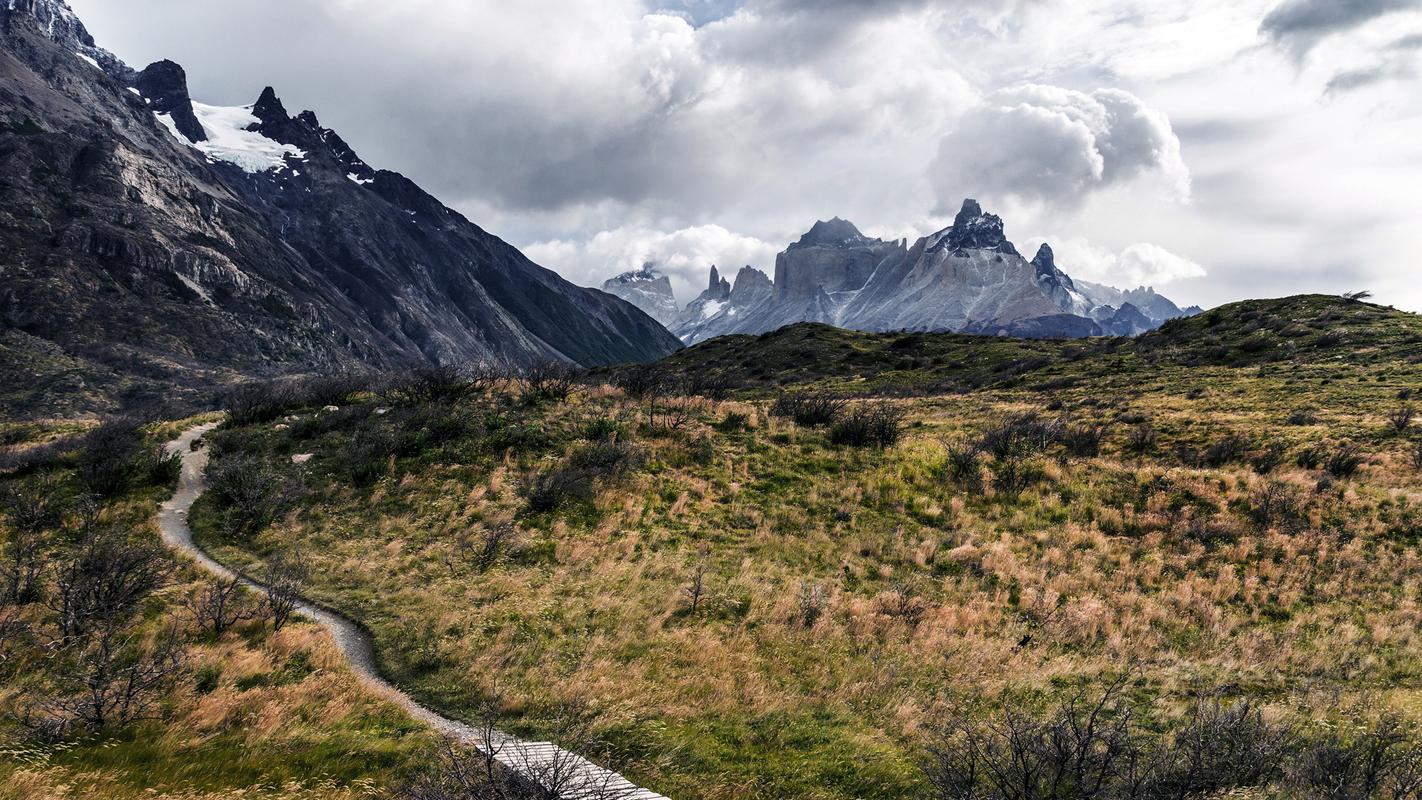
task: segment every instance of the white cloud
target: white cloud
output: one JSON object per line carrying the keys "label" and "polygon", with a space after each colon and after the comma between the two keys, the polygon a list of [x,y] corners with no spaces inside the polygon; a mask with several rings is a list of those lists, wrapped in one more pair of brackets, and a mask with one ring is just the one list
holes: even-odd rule
{"label": "white cloud", "polygon": [[983,105],[967,113],[954,130],[943,139],[932,172],[941,209],[946,210],[966,195],[995,201],[1014,200],[1064,206],[1079,205],[1093,191],[1152,173],[1160,177],[1168,190],[1184,201],[1190,194],[1190,175],[1181,155],[1180,144],[1167,117],[1125,91],[1106,89],[1089,94],[1053,86],[1025,85],[997,92]]}
{"label": "white cloud", "polygon": [[[1118,258],[1134,243],[1149,242],[1211,267],[1211,277],[1174,284],[1181,301],[1206,304],[1303,288],[1333,292],[1368,285],[1387,301],[1422,309],[1422,289],[1408,277],[1399,254],[1422,249],[1414,221],[1422,215],[1422,164],[1414,144],[1422,135],[1421,51],[1410,45],[1422,31],[1420,3],[1362,0],[1201,0],[1183,5],[1141,0],[534,0],[515,4],[496,0],[71,0],[100,42],[135,64],[170,57],[186,66],[198,100],[232,106],[252,102],[263,85],[274,84],[290,108],[313,108],[372,164],[402,172],[513,244],[564,243],[579,254],[536,258],[593,283],[594,241],[604,231],[663,234],[712,226],[781,248],[819,219],[841,216],[885,236],[922,234],[948,223],[963,197],[975,195],[1017,231],[1056,231],[1096,243]],[[1284,40],[1310,43],[1299,59]],[[700,264],[684,285],[700,288]],[[937,161],[940,149],[964,159]]]}
{"label": "white cloud", "polygon": [[1081,238],[1068,238],[1059,241],[1051,240],[1058,267],[1073,277],[1127,289],[1142,286],[1162,287],[1182,280],[1205,277],[1208,271],[1199,264],[1156,244],[1140,243],[1129,245],[1117,253]]}

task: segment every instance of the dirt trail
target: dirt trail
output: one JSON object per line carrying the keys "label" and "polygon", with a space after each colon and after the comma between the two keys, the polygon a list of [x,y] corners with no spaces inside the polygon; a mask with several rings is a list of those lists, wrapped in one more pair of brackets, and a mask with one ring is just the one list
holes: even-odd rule
{"label": "dirt trail", "polygon": [[[668,800],[578,756],[545,742],[526,742],[501,733],[488,737],[474,726],[448,718],[420,704],[378,673],[372,640],[355,622],[329,609],[304,600],[298,603],[297,612],[324,627],[364,684],[372,691],[396,704],[440,734],[472,747],[490,746],[499,762],[538,784],[557,791],[561,797],[591,800]],[[178,487],[173,497],[161,505],[157,521],[163,542],[191,558],[208,571],[223,578],[235,577],[250,588],[261,593],[266,588],[256,580],[225,567],[195,545],[187,519],[189,510],[206,489],[207,448],[192,446],[217,427],[217,422],[189,429],[167,446],[170,452],[182,453],[182,468]]]}

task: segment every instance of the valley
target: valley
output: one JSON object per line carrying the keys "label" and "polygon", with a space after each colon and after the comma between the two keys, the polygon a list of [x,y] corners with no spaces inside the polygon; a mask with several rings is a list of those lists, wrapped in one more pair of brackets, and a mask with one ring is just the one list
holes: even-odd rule
{"label": "valley", "polygon": [[[687,394],[673,378],[650,390],[643,375],[542,388],[494,377],[423,392],[398,382],[324,406],[273,406],[211,434],[213,488],[191,515],[200,543],[228,565],[254,572],[273,562],[303,562],[310,596],[369,627],[382,673],[427,704],[474,721],[496,691],[502,723],[518,734],[555,737],[573,707],[586,717],[599,753],[639,783],[674,798],[925,796],[933,786],[925,755],[954,714],[978,719],[998,708],[1043,708],[1122,679],[1142,724],[1172,730],[1203,698],[1254,704],[1301,732],[1414,713],[1421,670],[1411,618],[1421,516],[1414,489],[1421,466],[1412,424],[1397,425],[1422,379],[1416,317],[1334,298],[1313,297],[1227,307],[1124,346],[1066,357],[1073,343],[1032,343],[1057,355],[987,388],[920,393],[851,391],[860,378],[803,376],[789,385]],[[894,437],[860,441],[841,430],[858,407],[893,407]],[[823,426],[790,397],[846,397]],[[1200,366],[1211,328],[1226,363]],[[845,342],[872,350],[895,338],[852,333]],[[1292,778],[1283,764],[1258,790]],[[652,371],[669,375],[693,350]]]}

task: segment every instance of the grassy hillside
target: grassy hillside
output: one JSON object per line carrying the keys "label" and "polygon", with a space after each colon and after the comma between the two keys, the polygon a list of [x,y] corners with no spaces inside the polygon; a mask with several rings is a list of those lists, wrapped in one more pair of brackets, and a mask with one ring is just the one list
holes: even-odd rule
{"label": "grassy hillside", "polygon": [[215,587],[210,580],[160,547],[153,516],[159,501],[172,492],[173,464],[156,457],[154,447],[182,425],[83,433],[88,427],[49,423],[6,429],[15,449],[0,470],[0,799],[6,800],[153,800],[352,800],[374,796],[431,760],[436,744],[431,735],[399,710],[367,694],[317,626],[297,622],[277,630],[260,612],[261,599],[241,591],[231,601],[243,614],[219,635],[196,617],[193,603]]}
{"label": "grassy hillside", "polygon": [[927,333],[867,334],[816,324],[801,324],[760,336],[728,336],[696,345],[663,360],[664,367],[684,376],[718,375],[745,396],[758,396],[781,387],[808,384],[854,393],[928,394],[1037,385],[1049,391],[1055,381],[1100,380],[1103,365],[1116,377],[1158,372],[1161,366],[1333,365],[1343,361],[1354,367],[1422,359],[1422,319],[1367,303],[1351,303],[1336,297],[1312,295],[1230,304],[1192,318],[1177,320],[1139,339],[1024,340]]}
{"label": "grassy hillside", "polygon": [[[994,720],[1007,708],[1030,714],[1124,678],[1135,719],[1155,735],[1179,729],[1200,697],[1253,703],[1315,753],[1348,750],[1389,712],[1408,725],[1422,718],[1422,656],[1417,600],[1422,589],[1422,436],[1408,413],[1422,387],[1422,319],[1323,296],[1232,305],[1136,341],[1026,342],[937,335],[862,335],[813,326],[708,342],[667,359],[659,374],[690,379],[721,372],[735,389],[726,401],[639,389],[624,375],[549,397],[515,381],[486,383],[443,399],[408,387],[255,416],[216,435],[215,490],[193,513],[201,538],[227,562],[252,567],[278,556],[310,564],[310,593],[369,625],[387,673],[448,713],[474,718],[497,681],[511,727],[553,737],[567,708],[584,708],[598,737],[636,779],[678,799],[924,797],[934,776],[920,767],[952,720]],[[827,427],[775,415],[780,390],[892,398],[851,401]],[[1246,797],[1317,797],[1309,768],[1261,769]],[[856,447],[844,420],[861,408],[903,419],[888,447]]]}

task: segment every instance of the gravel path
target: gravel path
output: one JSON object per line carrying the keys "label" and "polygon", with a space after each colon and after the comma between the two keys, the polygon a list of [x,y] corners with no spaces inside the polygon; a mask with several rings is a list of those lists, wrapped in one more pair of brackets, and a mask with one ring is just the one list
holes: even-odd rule
{"label": "gravel path", "polygon": [[[333,611],[304,600],[297,605],[297,612],[325,628],[363,683],[372,691],[396,704],[441,735],[466,745],[492,751],[498,761],[561,798],[584,800],[669,800],[663,796],[635,786],[623,777],[546,742],[526,742],[501,733],[488,734],[473,726],[448,718],[416,702],[408,694],[379,676],[372,641],[366,632],[349,619]],[[205,446],[194,449],[193,444],[217,427],[217,422],[189,429],[167,446],[170,452],[182,453],[183,463],[177,491],[171,499],[161,505],[158,520],[161,537],[167,545],[188,555],[207,571],[223,578],[236,578],[249,588],[262,593],[264,587],[258,582],[219,563],[195,545],[186,517],[194,502],[204,493],[208,452]]]}

